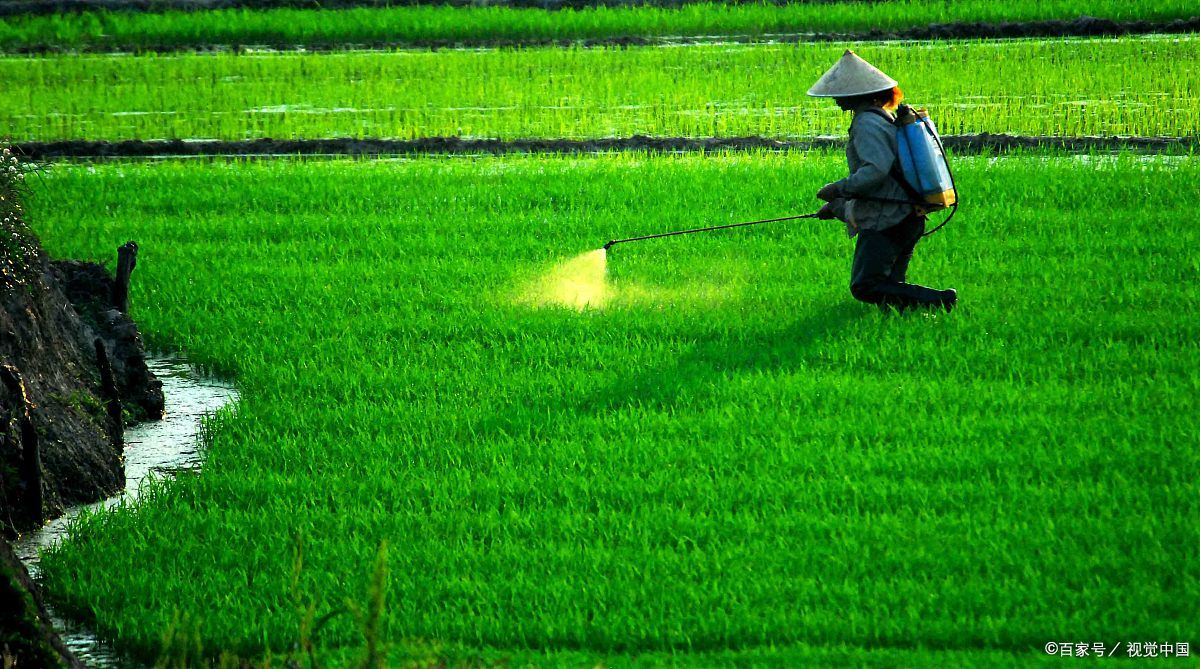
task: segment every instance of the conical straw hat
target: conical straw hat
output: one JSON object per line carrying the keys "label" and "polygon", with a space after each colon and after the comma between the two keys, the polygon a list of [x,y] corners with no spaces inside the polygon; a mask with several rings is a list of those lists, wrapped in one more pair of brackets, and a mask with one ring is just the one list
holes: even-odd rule
{"label": "conical straw hat", "polygon": [[809,89],[807,95],[817,97],[850,97],[887,90],[896,86],[897,82],[850,50],[846,50],[845,54]]}

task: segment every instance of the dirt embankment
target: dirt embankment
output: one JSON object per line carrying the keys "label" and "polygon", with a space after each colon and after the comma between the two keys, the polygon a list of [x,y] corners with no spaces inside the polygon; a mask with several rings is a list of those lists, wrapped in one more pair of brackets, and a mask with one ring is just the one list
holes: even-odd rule
{"label": "dirt embankment", "polygon": [[[456,155],[533,153],[586,153],[620,151],[643,151],[664,153],[710,151],[779,151],[839,148],[845,144],[843,139],[782,140],[760,137],[708,138],[635,136],[630,137],[583,140],[549,139],[500,140],[439,137],[411,140],[359,139],[280,140],[267,139],[236,141],[133,140],[116,142],[83,140],[25,143],[18,146],[25,154],[38,160],[180,157],[315,156]],[[1196,149],[1200,138],[1081,137],[1019,136],[984,134],[945,136],[942,140],[948,149],[960,154],[1021,149],[1050,148],[1074,152],[1130,150],[1152,153],[1183,152]]]}
{"label": "dirt embankment", "polygon": [[759,42],[794,43],[860,41],[899,41],[945,39],[997,39],[1111,36],[1146,34],[1176,34],[1200,32],[1200,15],[1166,22],[1144,21],[1118,21],[1084,16],[1073,20],[987,23],[981,22],[937,23],[892,31],[874,30],[858,32],[751,35],[681,36],[656,37],[638,36],[615,36],[595,38],[557,39],[534,37],[523,39],[468,38],[354,42],[338,39],[314,39],[301,43],[211,43],[199,39],[185,43],[153,43],[117,41],[69,46],[58,44],[33,44],[10,48],[8,52],[21,54],[134,52],[139,53],[199,52],[261,50],[296,51],[387,50],[413,48],[431,49],[531,47],[546,46],[590,48],[652,46],[718,42],[753,43]]}
{"label": "dirt embankment", "polygon": [[[162,418],[163,404],[161,384],[148,370],[141,338],[133,321],[118,302],[114,279],[100,265],[71,261],[51,262],[27,231],[23,253],[17,256],[0,247],[4,271],[20,265],[22,274],[0,288],[0,487],[0,526],[10,532],[26,530],[61,514],[67,506],[96,501],[124,488],[122,433],[127,421]],[[0,241],[13,238],[6,228]]]}

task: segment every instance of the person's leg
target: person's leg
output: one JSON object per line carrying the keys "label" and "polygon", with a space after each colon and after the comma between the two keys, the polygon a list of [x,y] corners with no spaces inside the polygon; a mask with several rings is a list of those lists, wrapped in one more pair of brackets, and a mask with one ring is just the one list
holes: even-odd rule
{"label": "person's leg", "polygon": [[916,244],[920,241],[925,230],[925,217],[918,217],[914,215],[903,221],[886,232],[892,232],[891,238],[896,247],[897,256],[889,276],[890,280],[899,283],[906,282],[907,271]]}
{"label": "person's leg", "polygon": [[865,230],[859,232],[851,274],[851,291],[856,299],[886,307],[891,306],[903,311],[908,308],[920,306],[947,306],[953,299],[953,291],[942,291],[897,280],[892,277],[905,275],[914,248],[924,231],[924,218],[911,217],[884,231]]}
{"label": "person's leg", "polygon": [[939,290],[915,284],[894,282],[890,280],[878,286],[878,291],[882,296],[882,303],[896,306],[901,311],[910,307],[927,307],[948,306],[946,302],[954,300],[953,292]]}
{"label": "person's leg", "polygon": [[897,248],[897,258],[889,277],[889,285],[883,290],[904,295],[903,300],[910,306],[942,307],[949,311],[957,304],[957,293],[953,290],[937,290],[906,282],[907,270],[916,244],[921,240],[926,228],[926,217],[913,215],[887,231],[892,233],[892,240]]}
{"label": "person's leg", "polygon": [[851,271],[850,289],[853,296],[860,301],[880,305],[884,300],[885,296],[880,287],[889,281],[889,275],[896,260],[896,250],[890,239],[881,232],[874,230],[860,230],[857,236]]}

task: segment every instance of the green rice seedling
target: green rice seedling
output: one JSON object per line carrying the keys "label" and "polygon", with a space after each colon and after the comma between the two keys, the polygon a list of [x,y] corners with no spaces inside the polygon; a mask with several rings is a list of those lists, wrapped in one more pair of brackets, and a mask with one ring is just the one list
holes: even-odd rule
{"label": "green rice seedling", "polygon": [[361,8],[336,11],[289,9],[146,13],[102,12],[45,16],[13,16],[0,19],[0,49],[11,50],[31,47],[135,49],[221,44],[261,44],[323,46],[385,42],[407,44],[501,43],[547,40],[574,40],[636,37],[744,36],[762,38],[783,33],[841,33],[877,30],[898,31],[938,23],[1073,20],[1085,15],[1120,21],[1138,20],[1164,23],[1193,16],[1196,8],[1187,0],[1132,3],[1115,0],[1052,0],[1040,2],[997,3],[986,0],[960,0],[950,3],[933,0],[902,0],[882,3],[846,2],[798,3],[784,5],[700,3],[677,8],[635,7],[549,12],[535,9],[426,7]]}
{"label": "green rice seedling", "polygon": [[[355,601],[365,613],[379,545],[388,543],[386,607],[379,607],[377,655],[400,665],[430,657],[576,666],[777,665],[1045,666],[1048,641],[1194,640],[1197,630],[1191,605],[1200,595],[1197,452],[1190,448],[1199,407],[1196,227],[1189,224],[1200,165],[1194,157],[1019,155],[957,159],[964,209],[950,227],[918,246],[911,279],[960,289],[956,312],[893,318],[852,301],[845,286],[852,243],[836,223],[810,221],[613,247],[608,279],[616,291],[641,287],[644,297],[581,310],[527,304],[521,290],[558,262],[616,237],[810,211],[813,191],[846,169],[838,153],[755,155],[546,157],[375,161],[171,162],[55,167],[38,186],[29,217],[54,256],[108,258],[112,247],[134,237],[143,248],[130,304],[151,346],[178,350],[235,378],[242,400],[212,423],[202,472],[152,486],[139,505],[84,517],[67,543],[43,559],[47,585],[62,611],[88,620],[122,647],[154,656],[177,611],[195,625],[204,653],[280,657],[297,637],[296,589],[319,618]],[[349,666],[364,658],[360,623],[345,615],[329,619],[312,650],[322,666]],[[304,537],[303,570],[295,571],[295,536]]]}
{"label": "green rice seedling", "polygon": [[[479,138],[588,138],[635,135],[700,137],[763,135],[786,139],[844,135],[848,117],[827,101],[808,98],[804,92],[847,45],[707,45],[684,48],[554,49],[322,54],[123,56],[0,59],[0,75],[10,93],[0,98],[0,118],[16,140],[105,139],[218,139],[366,137],[406,139],[436,136]],[[1115,40],[1072,40],[855,45],[864,56],[899,78],[913,103],[931,108],[944,135],[983,132],[1034,135],[1196,136],[1199,98],[1187,85],[1200,65],[1196,38],[1148,38]]]}

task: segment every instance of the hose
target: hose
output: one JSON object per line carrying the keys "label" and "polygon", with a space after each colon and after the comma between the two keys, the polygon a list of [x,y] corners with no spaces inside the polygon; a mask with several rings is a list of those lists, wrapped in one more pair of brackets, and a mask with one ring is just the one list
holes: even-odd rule
{"label": "hose", "polygon": [[956,183],[949,160],[947,159],[945,150],[939,135],[934,131],[933,136],[938,145],[951,182],[951,186],[955,196],[955,201],[951,208],[950,214],[938,225],[931,230],[923,233],[922,237],[928,236],[936,232],[946,225],[956,214],[959,202]]}

